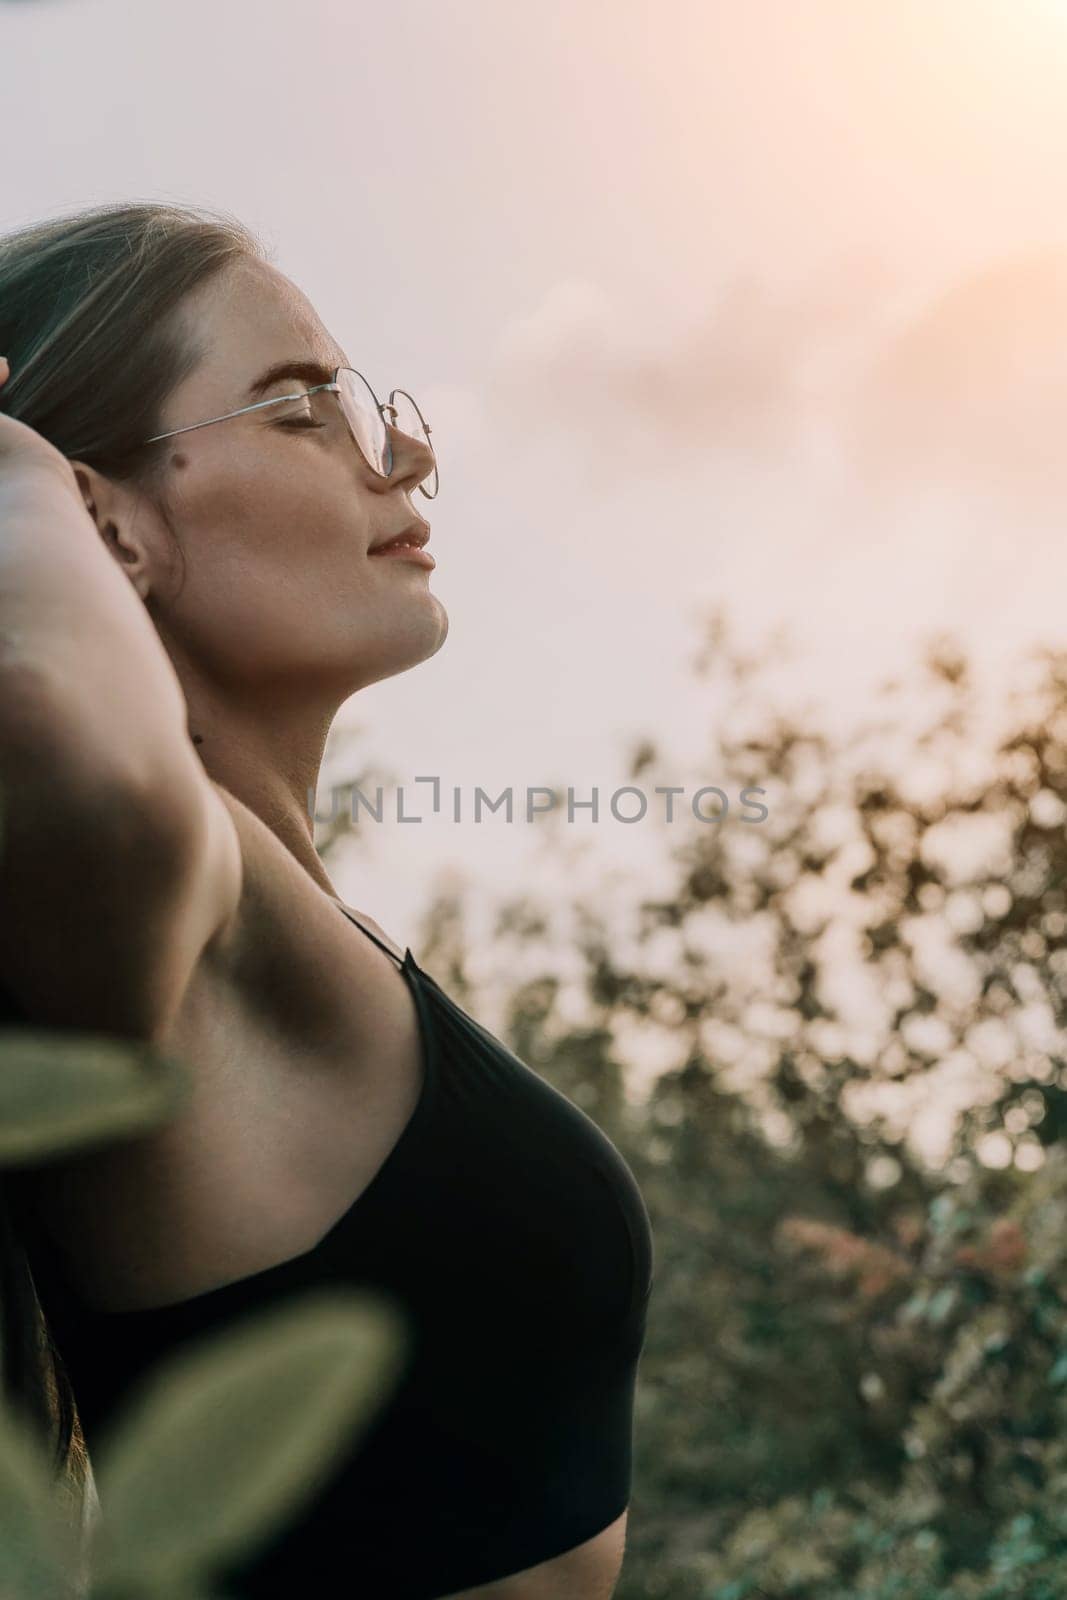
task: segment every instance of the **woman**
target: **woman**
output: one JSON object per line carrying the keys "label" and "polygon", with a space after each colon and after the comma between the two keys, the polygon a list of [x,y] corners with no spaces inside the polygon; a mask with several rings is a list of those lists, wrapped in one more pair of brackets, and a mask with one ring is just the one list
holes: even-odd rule
{"label": "woman", "polygon": [[[189,208],[140,204],[82,212],[0,239],[0,775],[6,807],[0,857],[0,970],[7,1020],[144,1038],[193,1067],[191,1107],[160,1131],[9,1178],[3,1310],[8,1391],[34,1415],[56,1415],[60,1455],[71,1448],[70,1386],[89,1453],[131,1384],[186,1340],[324,1281],[383,1289],[404,1306],[414,1350],[396,1393],[299,1520],[226,1581],[229,1594],[254,1597],[352,1592],[392,1600],[473,1594],[491,1600],[607,1600],[621,1566],[629,1489],[633,1389],[651,1283],[652,1242],[642,1198],[616,1150],[588,1118],[477,1025],[370,920],[343,907],[315,850],[308,806],[333,716],[354,692],[433,657],[447,637],[447,614],[430,588],[429,527],[410,497],[436,493],[436,461],[417,408],[401,393],[381,407],[305,298],[234,221]],[[56,1352],[52,1407],[44,1406],[31,1321],[38,1299]]]}

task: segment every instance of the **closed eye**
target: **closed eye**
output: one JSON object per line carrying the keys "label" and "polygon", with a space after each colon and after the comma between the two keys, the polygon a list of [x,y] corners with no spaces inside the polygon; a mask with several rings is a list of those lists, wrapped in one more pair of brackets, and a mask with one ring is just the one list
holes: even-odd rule
{"label": "closed eye", "polygon": [[326,424],[307,417],[292,417],[279,420],[277,426],[301,429],[319,429],[324,428]]}

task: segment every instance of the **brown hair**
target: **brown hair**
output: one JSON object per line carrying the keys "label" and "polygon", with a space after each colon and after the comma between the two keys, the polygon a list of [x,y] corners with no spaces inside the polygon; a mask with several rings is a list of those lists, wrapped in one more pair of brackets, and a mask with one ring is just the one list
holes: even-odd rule
{"label": "brown hair", "polygon": [[[148,492],[158,492],[163,450],[143,442],[161,429],[158,421],[165,398],[196,365],[201,354],[177,315],[188,293],[240,258],[267,259],[263,245],[234,217],[196,207],[151,202],[97,206],[26,226],[0,237],[0,352],[9,359],[11,375],[0,392],[0,410],[37,430],[68,458],[81,460],[108,476],[137,482]],[[73,1393],[38,1300],[14,1201],[0,1175],[0,1381],[6,1401],[53,1441],[56,1469],[85,1484],[87,1463]],[[0,1029],[6,1014],[0,993]]]}

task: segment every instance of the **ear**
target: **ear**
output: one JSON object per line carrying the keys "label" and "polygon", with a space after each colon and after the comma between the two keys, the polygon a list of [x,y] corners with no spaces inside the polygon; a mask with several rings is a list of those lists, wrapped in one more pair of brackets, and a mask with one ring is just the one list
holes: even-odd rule
{"label": "ear", "polygon": [[85,505],[103,541],[142,599],[146,599],[152,588],[149,549],[143,538],[134,533],[137,503],[135,494],[128,486],[108,478],[96,469],[73,459],[70,463]]}

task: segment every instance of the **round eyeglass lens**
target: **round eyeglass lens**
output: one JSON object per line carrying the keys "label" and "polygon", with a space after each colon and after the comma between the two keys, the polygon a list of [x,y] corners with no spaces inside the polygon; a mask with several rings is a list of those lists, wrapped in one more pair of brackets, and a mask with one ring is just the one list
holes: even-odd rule
{"label": "round eyeglass lens", "polygon": [[388,477],[392,468],[392,454],[385,423],[375,398],[365,380],[353,369],[341,368],[338,375],[339,398],[355,439],[367,462],[379,475]]}
{"label": "round eyeglass lens", "polygon": [[[433,454],[433,447],[423,418],[413,398],[403,390],[398,389],[393,391],[389,401],[395,410],[394,426],[403,433],[419,441]],[[438,473],[435,457],[432,469],[418,486],[426,498],[434,498],[438,489]]]}

